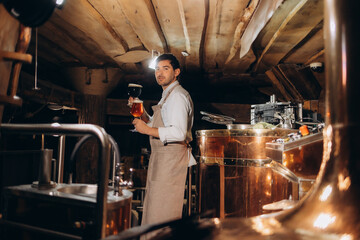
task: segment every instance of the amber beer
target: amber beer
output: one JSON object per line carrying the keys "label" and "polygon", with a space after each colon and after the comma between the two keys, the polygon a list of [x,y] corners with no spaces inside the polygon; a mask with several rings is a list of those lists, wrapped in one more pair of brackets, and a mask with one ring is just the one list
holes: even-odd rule
{"label": "amber beer", "polygon": [[137,117],[141,117],[144,111],[143,105],[143,101],[139,100],[140,99],[135,99],[132,104],[132,107],[130,112],[135,118]]}

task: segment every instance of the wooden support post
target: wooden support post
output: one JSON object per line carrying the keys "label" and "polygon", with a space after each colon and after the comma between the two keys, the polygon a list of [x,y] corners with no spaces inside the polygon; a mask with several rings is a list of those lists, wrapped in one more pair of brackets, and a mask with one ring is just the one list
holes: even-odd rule
{"label": "wooden support post", "polygon": [[[97,165],[99,151],[98,146],[96,139],[91,138],[80,148],[76,158],[76,182],[83,183],[96,183],[98,174],[97,173]],[[79,112],[79,123],[82,124],[88,123],[89,124],[95,124],[103,127],[105,122],[106,99],[105,96],[97,95],[84,95],[83,104]]]}
{"label": "wooden support post", "polygon": [[23,61],[24,62],[31,63],[32,57],[31,55],[25,53],[29,45],[31,37],[31,28],[20,25],[20,31],[15,50],[17,52],[0,51],[0,60],[13,60],[15,61],[12,68],[11,77],[8,87],[8,94],[0,94],[0,103],[5,104],[9,104],[18,106],[22,106],[22,100],[16,96],[17,89],[18,87],[19,77]]}
{"label": "wooden support post", "polygon": [[[8,13],[2,4],[0,4],[0,50],[1,52],[14,50],[18,36],[19,22]],[[11,72],[11,68],[12,62],[4,61],[0,57],[0,95],[6,96],[7,91]],[[0,121],[1,123],[3,113],[4,105],[0,103]]]}

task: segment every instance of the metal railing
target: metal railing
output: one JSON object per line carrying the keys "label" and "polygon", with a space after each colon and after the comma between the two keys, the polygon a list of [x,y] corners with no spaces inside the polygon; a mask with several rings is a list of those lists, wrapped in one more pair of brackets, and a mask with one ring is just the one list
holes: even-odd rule
{"label": "metal railing", "polygon": [[103,128],[99,126],[91,124],[57,124],[0,124],[0,133],[23,134],[33,134],[58,135],[60,134],[72,136],[91,135],[98,139],[100,147],[99,151],[98,172],[98,186],[96,207],[95,214],[95,223],[96,233],[94,237],[96,239],[105,238],[107,204],[108,180],[108,174],[110,167],[110,143],[109,136]]}

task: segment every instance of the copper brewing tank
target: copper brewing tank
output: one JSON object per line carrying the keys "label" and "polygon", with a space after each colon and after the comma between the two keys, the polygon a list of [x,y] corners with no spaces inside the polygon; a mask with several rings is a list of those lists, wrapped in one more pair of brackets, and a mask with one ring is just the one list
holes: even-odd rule
{"label": "copper brewing tank", "polygon": [[326,127],[324,131],[324,148],[322,164],[314,186],[307,196],[297,204],[294,208],[275,215],[256,217],[248,219],[241,218],[235,219],[211,219],[216,229],[205,239],[315,239],[330,239],[351,240],[360,239],[360,209],[359,205],[360,193],[360,154],[359,147],[360,125],[359,96],[360,84],[359,77],[360,36],[359,32],[360,26],[360,2],[347,0],[325,0],[325,20],[324,24],[325,34],[326,106]]}
{"label": "copper brewing tank", "polygon": [[283,137],[292,132],[296,132],[296,130],[283,129],[279,128],[273,129],[252,129],[227,129],[205,130],[200,130],[196,132],[197,144],[202,161],[206,159],[206,162],[214,161],[220,164],[222,160],[239,159],[250,159],[263,160],[267,159],[265,148],[265,143],[270,142],[278,138]]}
{"label": "copper brewing tank", "polygon": [[275,139],[286,136],[295,130],[282,129],[278,128],[273,130],[269,129],[232,129],[210,130],[201,130],[196,132],[197,141],[197,145],[199,149],[198,182],[198,209],[202,214],[210,210],[215,210],[215,216],[222,218],[231,217],[250,217],[262,214],[267,212],[262,209],[264,205],[286,199],[299,199],[299,186],[297,177],[280,164],[269,159],[266,155],[265,144]]}

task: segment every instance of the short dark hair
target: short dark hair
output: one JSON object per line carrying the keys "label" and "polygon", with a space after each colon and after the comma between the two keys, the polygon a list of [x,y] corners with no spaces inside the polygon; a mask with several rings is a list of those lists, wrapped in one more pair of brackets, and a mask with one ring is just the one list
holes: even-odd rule
{"label": "short dark hair", "polygon": [[168,60],[170,60],[170,63],[175,71],[175,69],[180,69],[180,64],[176,57],[172,54],[170,53],[166,53],[161,55],[156,59],[156,65],[157,65],[159,61]]}

